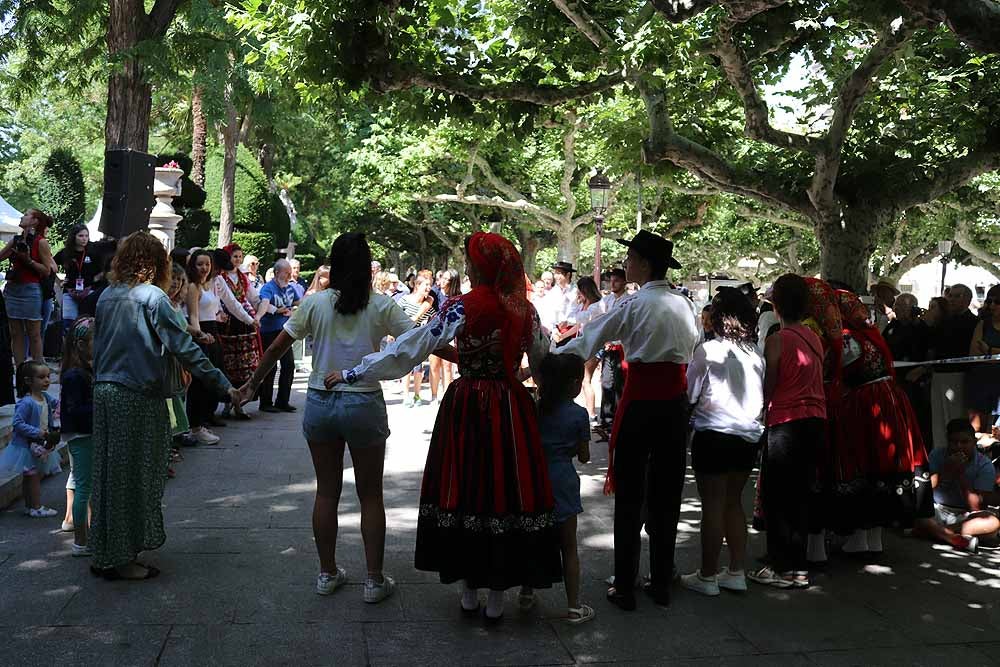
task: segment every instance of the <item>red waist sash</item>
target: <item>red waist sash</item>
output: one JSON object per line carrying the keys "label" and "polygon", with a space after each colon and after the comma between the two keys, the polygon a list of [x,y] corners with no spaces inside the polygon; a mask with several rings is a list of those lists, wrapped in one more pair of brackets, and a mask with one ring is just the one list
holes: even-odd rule
{"label": "red waist sash", "polygon": [[686,371],[688,365],[669,362],[632,362],[627,364],[625,384],[621,401],[617,405],[609,446],[609,461],[604,490],[605,495],[613,495],[615,486],[614,475],[614,452],[625,413],[630,403],[638,400],[661,401],[670,401],[685,395],[687,390]]}

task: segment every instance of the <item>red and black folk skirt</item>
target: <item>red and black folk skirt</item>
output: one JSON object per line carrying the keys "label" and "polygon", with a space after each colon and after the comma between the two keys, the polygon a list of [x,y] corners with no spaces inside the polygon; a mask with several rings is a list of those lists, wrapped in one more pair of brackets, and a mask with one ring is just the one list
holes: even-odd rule
{"label": "red and black folk skirt", "polygon": [[416,543],[415,565],[418,570],[438,572],[443,584],[465,579],[471,587],[501,590],[520,585],[544,589],[562,580],[558,534],[553,512],[554,504],[547,466],[538,431],[535,406],[524,387],[505,378],[477,378],[464,375],[451,385],[444,396],[435,424],[422,484]]}

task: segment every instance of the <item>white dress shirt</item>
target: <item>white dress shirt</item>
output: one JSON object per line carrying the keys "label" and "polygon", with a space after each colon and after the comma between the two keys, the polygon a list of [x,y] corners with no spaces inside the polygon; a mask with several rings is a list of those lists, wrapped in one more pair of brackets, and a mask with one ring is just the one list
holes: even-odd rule
{"label": "white dress shirt", "polygon": [[621,340],[626,358],[628,362],[671,362],[681,364],[689,363],[702,334],[699,318],[693,303],[679,291],[672,289],[667,281],[649,281],[635,294],[619,299],[611,312],[590,323],[575,339],[558,349],[558,353],[574,353],[585,359],[592,358],[605,342]]}
{"label": "white dress shirt", "polygon": [[577,289],[571,284],[562,289],[557,285],[553,285],[544,298],[544,307],[539,312],[540,317],[544,316],[547,320],[542,320],[542,326],[551,331],[562,322],[574,323],[575,317],[579,308],[577,301]]}

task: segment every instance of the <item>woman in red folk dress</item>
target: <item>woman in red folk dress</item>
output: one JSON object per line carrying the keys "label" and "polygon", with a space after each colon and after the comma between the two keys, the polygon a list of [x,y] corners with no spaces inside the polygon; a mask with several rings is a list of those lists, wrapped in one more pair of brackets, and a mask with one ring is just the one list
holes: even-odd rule
{"label": "woman in red folk dress", "polygon": [[380,353],[367,356],[357,367],[343,372],[343,381],[399,378],[433,352],[440,355],[455,338],[460,377],[448,388],[438,413],[425,468],[420,500],[415,562],[417,569],[438,572],[443,583],[465,581],[461,608],[473,614],[479,610],[478,588],[490,588],[484,615],[494,621],[503,615],[503,590],[516,586],[547,588],[561,580],[560,553],[552,493],[532,399],[517,377],[522,356],[527,352],[531,368],[537,368],[549,345],[533,306],[527,301],[522,260],[513,245],[498,234],[476,233],[465,242],[473,291],[449,300],[428,325],[406,332]]}
{"label": "woman in red folk dress", "polygon": [[869,311],[856,294],[838,289],[837,294],[844,329],[840,399],[836,408],[830,476],[832,484],[829,510],[827,516],[830,528],[841,534],[851,534],[843,550],[849,553],[882,551],[882,528],[896,522],[909,524],[915,516],[933,516],[933,511],[925,450],[918,423],[908,398],[896,382],[891,352],[877,328],[868,323]]}

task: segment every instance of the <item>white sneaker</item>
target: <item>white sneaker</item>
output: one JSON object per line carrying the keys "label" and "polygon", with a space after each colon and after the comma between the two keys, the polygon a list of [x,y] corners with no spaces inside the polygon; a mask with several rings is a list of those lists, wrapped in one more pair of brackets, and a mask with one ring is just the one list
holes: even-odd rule
{"label": "white sneaker", "polygon": [[413,406],[416,407],[422,406],[426,404],[426,402],[422,400],[419,396],[415,396],[413,400]]}
{"label": "white sneaker", "polygon": [[71,522],[63,521],[61,527],[61,532],[74,532],[74,524]]}
{"label": "white sneaker", "polygon": [[42,506],[38,508],[29,510],[29,516],[33,518],[50,518],[59,514],[56,510]]}
{"label": "white sneaker", "polygon": [[342,568],[338,567],[335,575],[326,572],[322,572],[318,575],[316,585],[316,592],[320,595],[329,595],[347,582],[347,578],[346,571]]}
{"label": "white sneaker", "polygon": [[382,583],[377,582],[371,577],[366,578],[364,586],[363,599],[365,603],[378,603],[388,598],[394,593],[396,586],[394,579],[390,576],[384,574]]}
{"label": "white sneaker", "polygon": [[403,402],[403,406],[408,408],[412,408],[414,405],[414,401],[412,397],[413,396],[408,396],[404,398]]}
{"label": "white sneaker", "polygon": [[74,543],[72,546],[72,557],[88,557],[92,556],[92,552],[89,546],[85,545],[81,546]]}
{"label": "white sneaker", "polygon": [[717,575],[717,579],[719,588],[737,592],[746,592],[748,588],[744,571],[734,572],[730,572],[728,567],[722,567]]}
{"label": "white sneaker", "polygon": [[201,444],[208,445],[213,445],[220,442],[221,438],[207,429],[203,428],[192,432],[193,437]]}
{"label": "white sneaker", "polygon": [[692,573],[683,575],[680,577],[682,585],[690,590],[709,596],[716,596],[720,595],[720,590],[717,576],[705,577],[701,576],[700,569]]}

